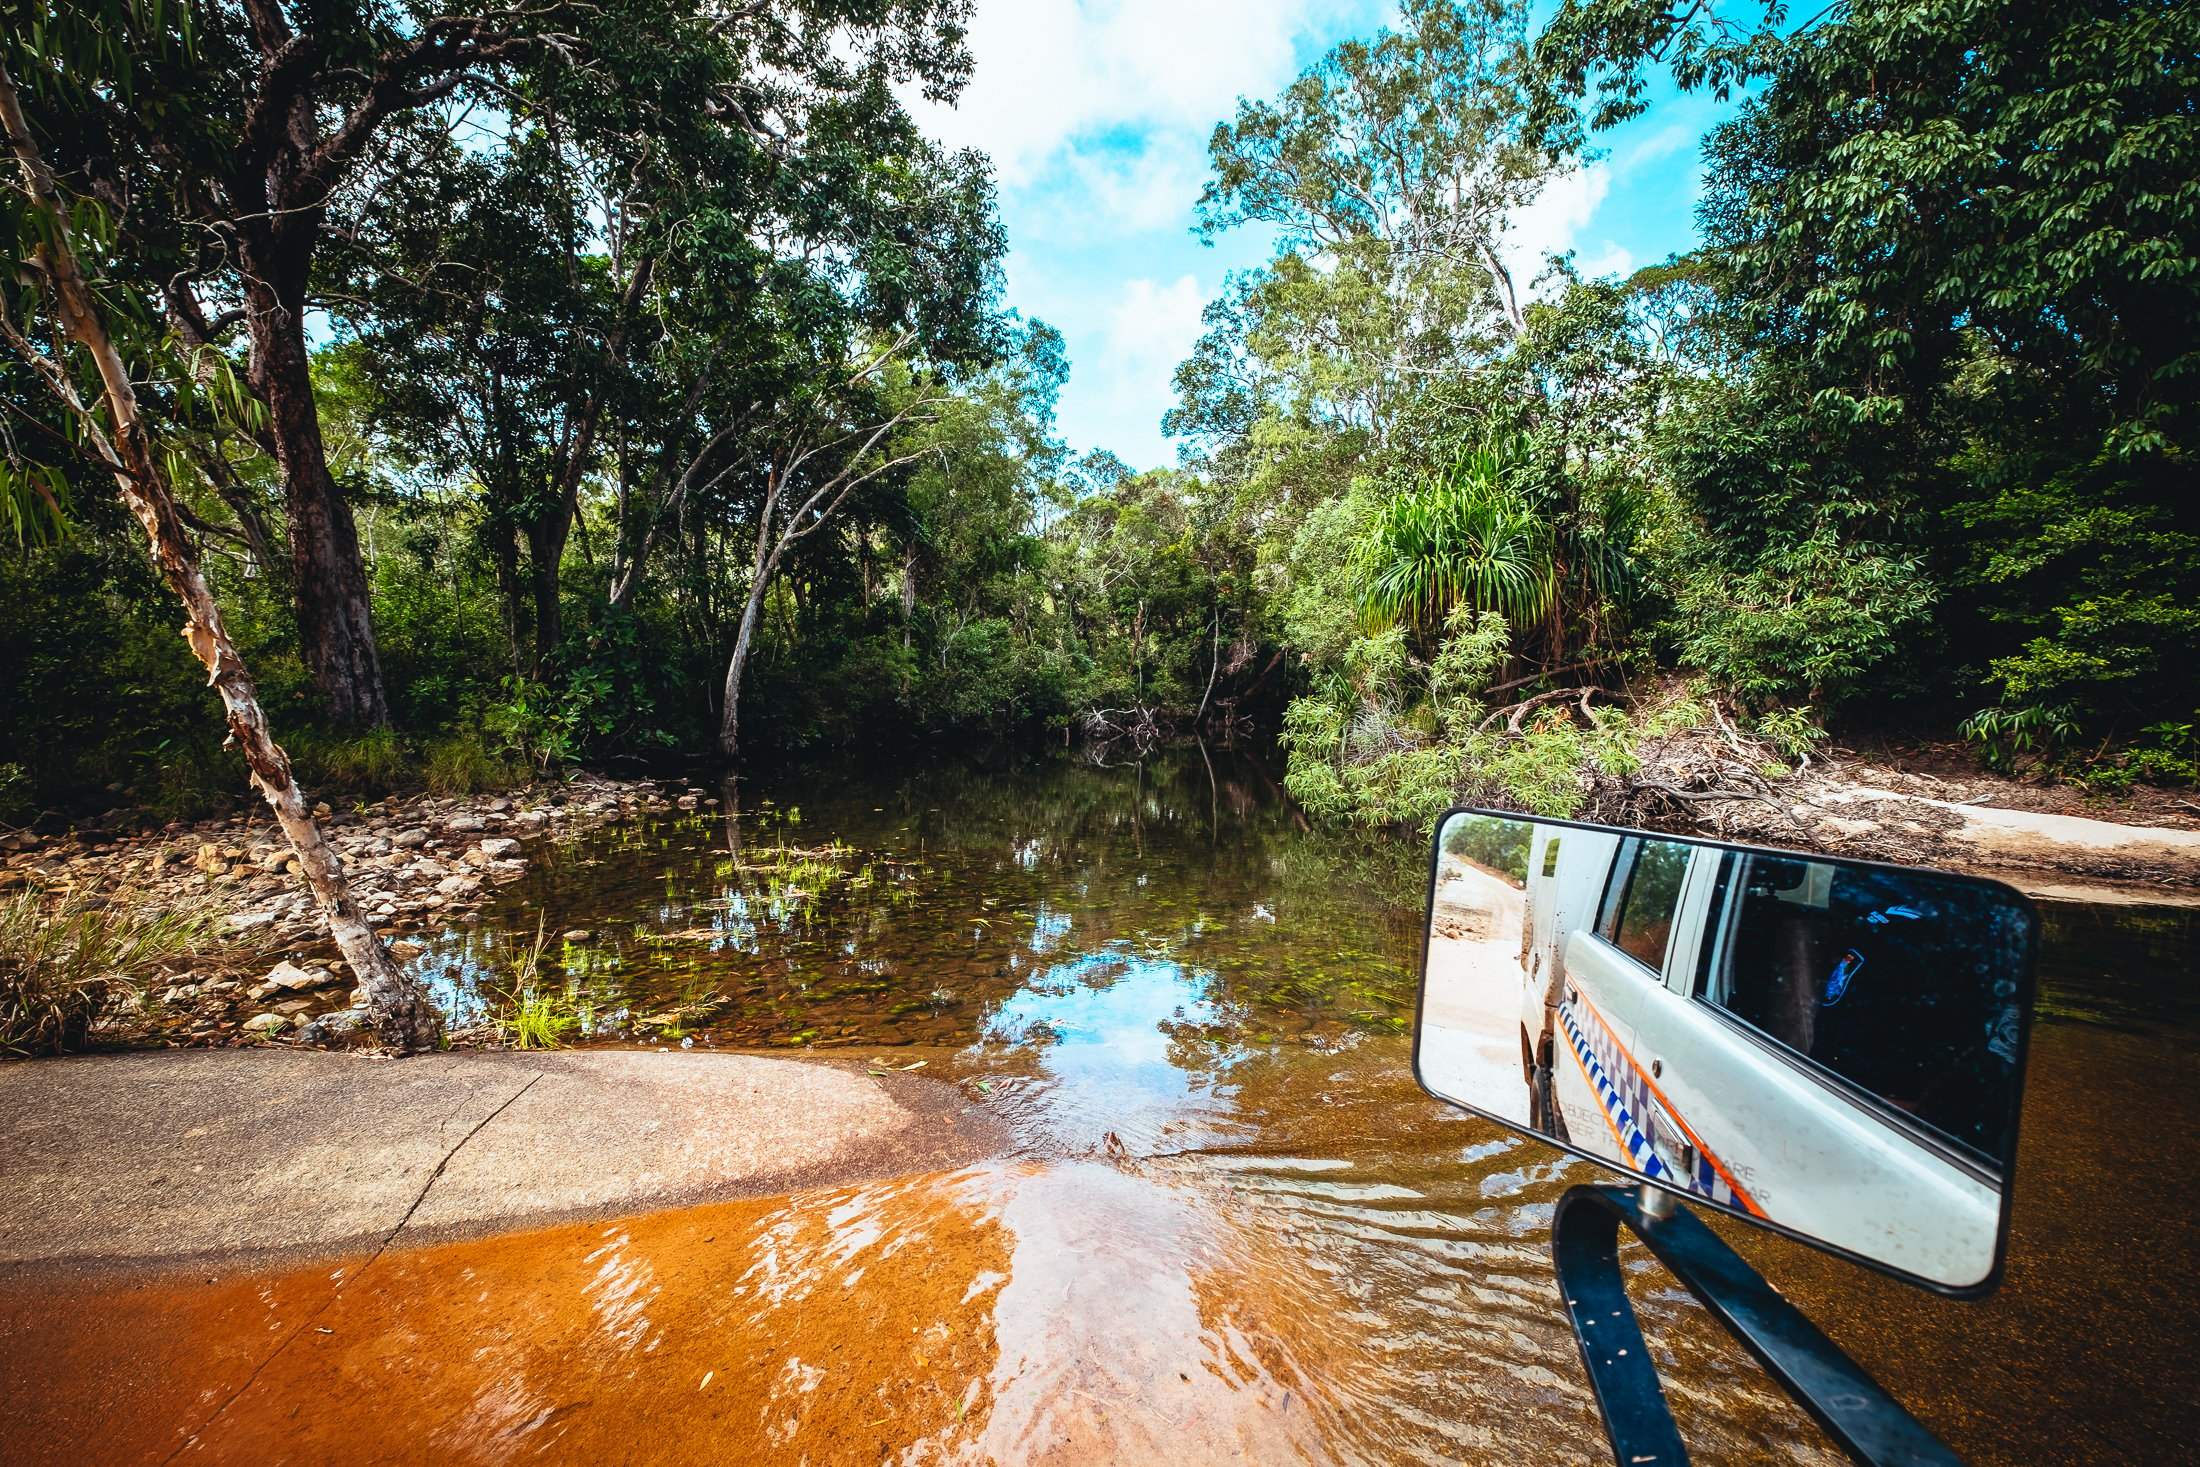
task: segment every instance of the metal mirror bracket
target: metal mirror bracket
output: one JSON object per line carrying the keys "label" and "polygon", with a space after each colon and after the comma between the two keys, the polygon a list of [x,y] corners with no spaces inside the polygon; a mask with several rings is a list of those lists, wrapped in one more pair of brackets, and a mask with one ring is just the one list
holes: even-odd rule
{"label": "metal mirror bracket", "polygon": [[1843,1449],[1869,1467],[1963,1467],[1959,1459],[1687,1208],[1669,1205],[1669,1193],[1644,1201],[1651,1188],[1576,1185],[1563,1194],[1553,1218],[1553,1249],[1558,1279],[1619,1467],[1683,1467],[1689,1460],[1627,1294],[1617,1256],[1619,1227],[1623,1222]]}

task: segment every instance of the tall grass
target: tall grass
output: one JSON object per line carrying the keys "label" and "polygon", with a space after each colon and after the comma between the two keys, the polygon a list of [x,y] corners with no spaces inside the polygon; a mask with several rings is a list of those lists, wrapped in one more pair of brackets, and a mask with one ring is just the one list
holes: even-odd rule
{"label": "tall grass", "polygon": [[207,933],[203,920],[172,912],[148,913],[88,906],[72,899],[55,907],[42,902],[38,892],[27,888],[0,904],[0,1053],[57,1054],[81,1044],[93,1021],[107,1008],[136,994],[138,977],[153,963],[195,950]]}

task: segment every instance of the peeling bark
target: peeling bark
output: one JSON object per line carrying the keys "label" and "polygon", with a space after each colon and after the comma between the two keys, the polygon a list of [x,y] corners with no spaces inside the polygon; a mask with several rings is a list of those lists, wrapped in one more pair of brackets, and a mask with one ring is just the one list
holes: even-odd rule
{"label": "peeling bark", "polygon": [[[70,243],[69,212],[32,139],[12,76],[0,65],[0,117],[33,205],[45,218],[51,242],[37,252],[65,330],[97,364],[110,432],[78,397],[61,364],[29,353],[29,363],[76,416],[92,448],[110,470],[122,499],[145,529],[156,566],[185,607],[184,635],[223,701],[231,738],[244,754],[252,776],[290,842],[323,919],[363,989],[369,1026],[383,1041],[408,1052],[434,1047],[442,1025],[423,988],[400,970],[354,900],[342,869],[295,779],[288,757],[272,736],[254,687],[207,585],[164,472],[150,445],[127,368],[106,327]],[[31,344],[10,329],[19,352]]]}

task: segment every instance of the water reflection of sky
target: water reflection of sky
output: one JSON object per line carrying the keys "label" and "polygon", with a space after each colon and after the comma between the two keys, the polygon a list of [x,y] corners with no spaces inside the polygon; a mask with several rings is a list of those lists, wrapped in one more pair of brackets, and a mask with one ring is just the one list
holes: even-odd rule
{"label": "water reflection of sky", "polygon": [[1044,1112],[1055,1142],[1076,1150],[1113,1146],[1135,1152],[1149,1151],[1172,1120],[1207,1107],[1204,1081],[1181,1065],[1171,1033],[1212,1024],[1219,1013],[1211,997],[1213,975],[1165,957],[1136,954],[1119,943],[1046,967],[994,1008],[982,1028],[980,1046],[1007,1045],[1035,1051],[1042,1079],[1025,1098]]}

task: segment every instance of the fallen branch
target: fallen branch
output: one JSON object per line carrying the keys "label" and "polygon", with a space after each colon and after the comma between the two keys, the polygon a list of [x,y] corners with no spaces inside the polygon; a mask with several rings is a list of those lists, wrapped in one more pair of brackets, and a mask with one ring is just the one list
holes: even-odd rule
{"label": "fallen branch", "polygon": [[1564,698],[1578,698],[1586,718],[1588,698],[1605,690],[1592,686],[1550,690],[1515,704],[1495,709],[1477,726],[1476,733],[1486,732],[1500,719],[1510,715],[1507,724],[1507,732],[1517,736],[1523,732],[1522,725],[1528,711],[1542,704]]}

